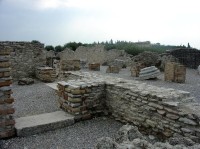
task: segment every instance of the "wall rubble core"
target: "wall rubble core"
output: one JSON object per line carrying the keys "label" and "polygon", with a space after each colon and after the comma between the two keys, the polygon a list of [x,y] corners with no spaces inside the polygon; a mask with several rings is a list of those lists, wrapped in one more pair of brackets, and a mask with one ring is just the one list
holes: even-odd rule
{"label": "wall rubble core", "polygon": [[[137,126],[141,130],[147,133],[162,136],[162,138],[166,138],[171,137],[175,134],[180,134],[180,135],[189,137],[196,142],[200,142],[200,105],[191,97],[189,92],[187,92],[170,88],[162,88],[154,86],[139,82],[140,81],[128,80],[107,76],[102,76],[94,73],[77,71],[75,72],[67,72],[67,76],[71,79],[75,79],[64,83],[66,85],[63,85],[67,91],[63,99],[63,91],[60,95],[59,100],[63,100],[60,104],[61,108],[63,103],[70,105],[69,98],[72,102],[72,97],[76,98],[76,96],[73,96],[73,86],[76,86],[76,91],[81,91],[83,87],[91,92],[88,93],[84,91],[78,96],[80,102],[79,108],[77,113],[70,112],[74,110],[73,107],[67,108],[62,108],[69,112],[78,116],[82,115],[82,113],[86,113],[92,115],[92,116],[98,113],[98,107],[103,113],[112,113],[113,118],[114,116],[116,120],[127,123],[131,123]],[[102,107],[108,107],[108,112],[106,111],[107,109],[102,109]],[[80,106],[82,106],[85,108],[80,108]]]}

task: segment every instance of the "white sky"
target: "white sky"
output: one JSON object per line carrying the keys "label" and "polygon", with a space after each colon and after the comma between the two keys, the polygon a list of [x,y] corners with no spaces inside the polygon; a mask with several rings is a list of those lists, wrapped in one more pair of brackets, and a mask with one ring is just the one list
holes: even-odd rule
{"label": "white sky", "polygon": [[0,0],[0,40],[21,40],[25,41],[38,40],[49,45],[62,45],[70,41],[83,42],[91,43],[95,41],[104,41],[112,39],[114,40],[124,40],[136,42],[137,41],[144,41],[148,40],[154,43],[160,42],[162,44],[179,45],[184,44],[185,46],[189,42],[192,47],[200,48],[200,0]]}

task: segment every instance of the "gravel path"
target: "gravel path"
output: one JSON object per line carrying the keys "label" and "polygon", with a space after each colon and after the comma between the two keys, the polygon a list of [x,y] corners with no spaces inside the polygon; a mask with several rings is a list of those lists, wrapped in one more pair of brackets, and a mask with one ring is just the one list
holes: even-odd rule
{"label": "gravel path", "polygon": [[50,131],[45,133],[35,135],[26,137],[18,137],[7,140],[0,140],[0,148],[7,149],[90,149],[95,147],[93,146],[97,143],[97,139],[103,137],[113,137],[114,135],[119,129],[122,125],[121,123],[111,119],[104,117],[100,117],[94,119],[80,122],[68,127],[62,129],[58,129],[54,131]]}

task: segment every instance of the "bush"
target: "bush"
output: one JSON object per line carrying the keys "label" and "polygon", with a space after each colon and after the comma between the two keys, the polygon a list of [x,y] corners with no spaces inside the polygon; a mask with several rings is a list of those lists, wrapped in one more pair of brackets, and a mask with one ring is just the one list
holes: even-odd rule
{"label": "bush", "polygon": [[49,45],[45,46],[45,49],[48,51],[53,50],[54,52],[54,47],[52,45]]}
{"label": "bush", "polygon": [[32,40],[31,43],[36,43],[36,44],[40,43],[40,42],[36,40]]}

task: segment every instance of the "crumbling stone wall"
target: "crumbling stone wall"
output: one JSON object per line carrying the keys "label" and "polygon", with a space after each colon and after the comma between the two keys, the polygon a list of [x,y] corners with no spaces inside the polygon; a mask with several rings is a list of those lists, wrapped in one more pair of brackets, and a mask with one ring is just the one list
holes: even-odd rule
{"label": "crumbling stone wall", "polygon": [[11,65],[12,71],[11,69],[13,79],[18,79],[20,78],[34,76],[36,67],[41,66],[46,64],[46,52],[44,48],[44,44],[39,43],[23,42],[0,42],[0,45],[3,45],[11,48]]}
{"label": "crumbling stone wall", "polygon": [[12,114],[15,112],[15,108],[14,110],[13,105],[14,100],[12,96],[11,97],[12,92],[11,88],[12,80],[10,70],[11,72],[10,65],[10,49],[7,47],[0,45],[0,139],[5,138],[7,138],[12,136],[15,134],[15,130],[14,125],[15,125],[15,121]]}
{"label": "crumbling stone wall", "polygon": [[[75,81],[78,88],[81,88],[82,83],[91,88],[94,86],[98,86],[103,83],[105,84],[105,91],[100,94],[106,96],[101,100],[105,100],[106,106],[115,118],[117,120],[124,122],[132,123],[137,126],[141,130],[147,133],[157,135],[166,138],[171,137],[177,134],[191,138],[193,141],[198,142],[200,141],[200,105],[194,101],[194,99],[190,97],[190,93],[188,92],[172,89],[161,88],[137,81],[133,81],[127,80],[120,78],[116,78],[108,76],[103,76],[91,73],[75,72],[71,72],[72,76],[79,76],[80,80]],[[84,100],[88,99],[84,95]]]}
{"label": "crumbling stone wall", "polygon": [[67,60],[77,59],[84,60],[88,61],[86,62],[88,63],[99,63],[101,64],[105,62],[110,62],[120,57],[121,58],[128,57],[128,54],[124,52],[126,51],[120,50],[115,50],[117,49],[109,50],[110,51],[105,50],[104,46],[102,45],[98,45],[91,47],[87,47],[81,46],[76,49],[76,51],[73,51],[67,48],[63,51],[57,54],[59,55],[56,55],[62,59]]}

